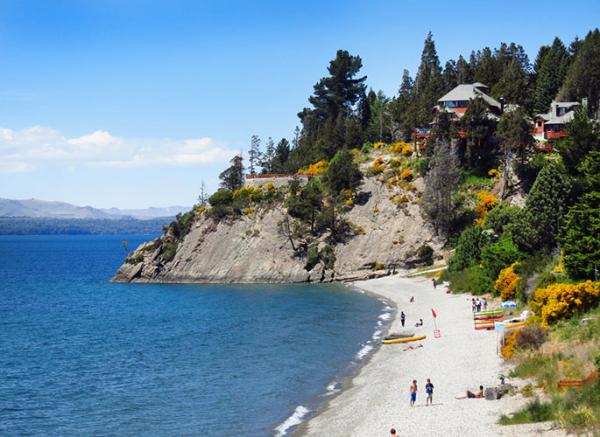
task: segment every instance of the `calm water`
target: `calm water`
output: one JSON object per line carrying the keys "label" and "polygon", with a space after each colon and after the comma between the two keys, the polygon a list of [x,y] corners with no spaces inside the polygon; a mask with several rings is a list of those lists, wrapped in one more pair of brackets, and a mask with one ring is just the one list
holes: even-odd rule
{"label": "calm water", "polygon": [[127,237],[131,248],[149,236],[4,236],[0,238],[0,435],[193,435],[216,436],[230,435],[261,436],[283,433],[307,409],[311,411],[336,388],[336,383],[352,370],[369,349],[379,316],[389,309],[382,302],[340,286],[294,285],[290,286],[160,285],[126,285],[107,282],[125,255],[119,241]]}

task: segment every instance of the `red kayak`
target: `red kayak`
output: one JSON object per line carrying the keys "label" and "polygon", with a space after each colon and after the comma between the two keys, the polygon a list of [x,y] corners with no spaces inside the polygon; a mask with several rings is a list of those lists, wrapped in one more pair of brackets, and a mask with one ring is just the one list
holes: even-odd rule
{"label": "red kayak", "polygon": [[502,314],[498,314],[496,315],[477,316],[474,317],[474,320],[487,320],[500,319],[504,317],[504,315]]}
{"label": "red kayak", "polygon": [[475,325],[475,329],[478,330],[491,330],[495,329],[495,328],[494,324],[482,324],[478,325]]}

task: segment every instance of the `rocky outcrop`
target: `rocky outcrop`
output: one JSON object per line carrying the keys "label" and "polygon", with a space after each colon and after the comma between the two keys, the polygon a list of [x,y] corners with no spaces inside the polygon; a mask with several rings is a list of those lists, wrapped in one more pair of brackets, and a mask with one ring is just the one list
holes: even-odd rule
{"label": "rocky outcrop", "polygon": [[407,260],[414,258],[418,248],[427,243],[437,252],[441,243],[434,238],[432,230],[421,215],[417,194],[422,187],[422,181],[415,182],[417,190],[411,194],[411,200],[396,204],[393,200],[398,191],[373,178],[365,178],[360,191],[364,193],[363,200],[344,215],[354,228],[356,234],[343,243],[333,246],[335,261],[333,268],[327,268],[323,263],[319,263],[309,271],[305,267],[307,258],[296,255],[288,238],[279,231],[280,223],[287,216],[283,206],[260,209],[235,219],[225,219],[217,223],[204,214],[197,215],[189,232],[178,244],[174,257],[169,262],[163,259],[160,245],[164,243],[164,238],[143,244],[130,254],[113,279],[124,282],[217,282],[221,283],[268,282],[319,282],[355,280],[382,276],[404,267]]}

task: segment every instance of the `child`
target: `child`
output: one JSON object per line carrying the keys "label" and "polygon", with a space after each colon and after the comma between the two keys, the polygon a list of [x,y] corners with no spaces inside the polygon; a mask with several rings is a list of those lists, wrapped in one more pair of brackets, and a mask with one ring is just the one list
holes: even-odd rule
{"label": "child", "polygon": [[427,383],[425,386],[426,391],[427,395],[426,401],[426,405],[432,405],[432,401],[433,391],[434,387],[429,378],[427,379]]}
{"label": "child", "polygon": [[410,406],[413,407],[416,401],[417,389],[417,381],[415,380],[413,380],[409,390],[410,390]]}

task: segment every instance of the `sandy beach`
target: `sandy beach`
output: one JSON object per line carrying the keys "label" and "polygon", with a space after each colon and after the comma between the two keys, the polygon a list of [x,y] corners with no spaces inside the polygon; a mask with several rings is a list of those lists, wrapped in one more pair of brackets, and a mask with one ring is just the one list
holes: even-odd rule
{"label": "sandy beach", "polygon": [[[563,435],[557,430],[548,431],[550,424],[540,424],[504,427],[496,424],[501,414],[513,411],[526,401],[519,395],[494,401],[482,399],[456,400],[456,396],[463,395],[467,389],[474,391],[481,385],[485,387],[499,385],[498,375],[507,371],[496,351],[496,333],[492,331],[474,331],[473,325],[470,296],[462,294],[446,294],[444,287],[439,286],[434,290],[430,279],[391,277],[359,282],[353,284],[366,291],[383,297],[397,306],[396,316],[390,326],[389,333],[412,331],[417,335],[428,335],[425,340],[409,344],[423,347],[406,350],[407,344],[382,345],[355,377],[348,388],[331,400],[322,412],[304,424],[299,431],[302,436],[349,436],[363,437],[388,436],[390,428],[394,427],[400,436],[497,436],[548,435]],[[425,406],[426,395],[424,387],[428,377],[435,386],[432,406]],[[418,383],[418,393],[415,407],[409,406],[409,385],[414,378]],[[436,311],[441,338],[434,338],[432,308]],[[402,328],[400,320],[400,310],[406,314],[406,327]],[[425,326],[414,328],[415,323],[421,317]],[[410,304],[411,295],[416,299]]]}

